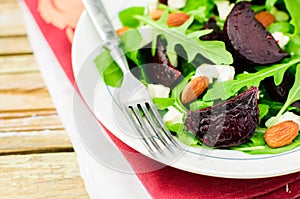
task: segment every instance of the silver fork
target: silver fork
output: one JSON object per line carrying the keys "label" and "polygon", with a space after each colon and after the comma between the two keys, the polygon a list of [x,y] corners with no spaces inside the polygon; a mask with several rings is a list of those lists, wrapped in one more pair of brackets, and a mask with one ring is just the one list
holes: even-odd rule
{"label": "silver fork", "polygon": [[104,42],[104,47],[109,50],[112,58],[116,62],[123,72],[123,81],[119,93],[119,101],[129,121],[136,130],[138,136],[142,139],[145,146],[154,157],[157,151],[161,154],[164,154],[163,147],[167,148],[170,152],[174,152],[173,146],[179,148],[178,144],[164,124],[164,123],[152,100],[151,96],[146,86],[134,77],[130,71],[124,54],[119,46],[120,40],[116,34],[106,12],[101,0],[83,0],[83,3],[97,31]]}

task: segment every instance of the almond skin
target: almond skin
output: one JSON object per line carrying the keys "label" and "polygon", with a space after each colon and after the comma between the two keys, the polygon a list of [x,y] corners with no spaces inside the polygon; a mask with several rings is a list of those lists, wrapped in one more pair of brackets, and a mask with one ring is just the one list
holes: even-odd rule
{"label": "almond skin", "polygon": [[125,26],[121,28],[117,30],[116,29],[116,33],[119,37],[120,36],[124,33],[130,29],[130,27]]}
{"label": "almond skin", "polygon": [[272,148],[276,148],[288,145],[295,139],[298,134],[299,129],[299,125],[295,122],[290,120],[289,121],[285,121],[275,125],[269,128],[265,133],[264,138],[267,144]]}
{"label": "almond skin", "polygon": [[163,15],[164,11],[165,10],[157,9],[152,11],[151,10],[150,16],[152,19],[156,21],[156,20],[161,19],[159,18]]}
{"label": "almond skin", "polygon": [[274,15],[266,11],[262,11],[258,13],[255,16],[256,19],[266,28],[275,21],[275,19]]}
{"label": "almond skin", "polygon": [[184,104],[189,103],[195,100],[208,88],[209,80],[207,77],[203,76],[200,76],[196,78],[191,80],[186,86],[183,91],[181,97],[181,99]]}
{"label": "almond skin", "polygon": [[180,12],[176,12],[178,13],[170,13],[167,18],[167,25],[172,27],[179,26],[185,23],[190,17],[188,14]]}

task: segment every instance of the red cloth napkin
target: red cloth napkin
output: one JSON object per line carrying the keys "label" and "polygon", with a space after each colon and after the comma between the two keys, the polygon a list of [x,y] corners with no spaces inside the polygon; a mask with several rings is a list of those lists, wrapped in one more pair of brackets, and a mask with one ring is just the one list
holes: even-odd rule
{"label": "red cloth napkin", "polygon": [[[245,180],[243,179],[227,179],[194,174],[166,166],[159,170],[142,173],[136,173],[139,179],[153,198],[237,198],[250,198],[254,197],[261,198],[295,198],[300,197],[300,172],[283,176],[270,178]],[[38,4],[38,0],[24,0],[37,23],[40,29],[53,51],[70,81],[74,84],[74,79],[71,62],[71,45],[65,31],[57,28],[44,21],[37,10]],[[132,159],[128,156],[127,158],[133,169],[141,171],[141,167],[146,169],[158,163],[146,157],[142,160]],[[118,147],[123,150],[133,152],[137,152],[125,144],[108,131],[107,132]]]}

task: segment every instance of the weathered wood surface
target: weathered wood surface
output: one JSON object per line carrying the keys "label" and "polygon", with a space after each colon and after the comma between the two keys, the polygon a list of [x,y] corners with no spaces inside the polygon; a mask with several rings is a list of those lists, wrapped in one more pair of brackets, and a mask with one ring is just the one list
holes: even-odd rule
{"label": "weathered wood surface", "polygon": [[26,35],[26,29],[23,21],[22,14],[16,0],[0,0],[0,171],[1,175],[0,180],[0,198],[88,198],[83,182],[80,176],[75,154],[68,136],[61,123],[46,87],[44,83],[33,55],[31,46]]}
{"label": "weathered wood surface", "polygon": [[78,167],[76,166],[75,153],[58,153],[38,154],[24,155],[0,156],[0,168],[1,172],[0,185],[0,190],[1,198],[10,198],[14,199],[23,198],[59,198],[63,199],[68,198],[88,198],[83,187],[83,182],[78,173]]}

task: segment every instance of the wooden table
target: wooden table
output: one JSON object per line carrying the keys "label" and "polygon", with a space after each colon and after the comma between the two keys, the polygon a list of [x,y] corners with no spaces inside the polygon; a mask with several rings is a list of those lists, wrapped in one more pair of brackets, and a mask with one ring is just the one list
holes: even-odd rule
{"label": "wooden table", "polygon": [[0,198],[88,198],[83,182],[80,176],[75,154],[67,134],[62,125],[45,86],[34,57],[26,35],[26,31],[20,8],[16,0],[0,0],[0,174]]}

